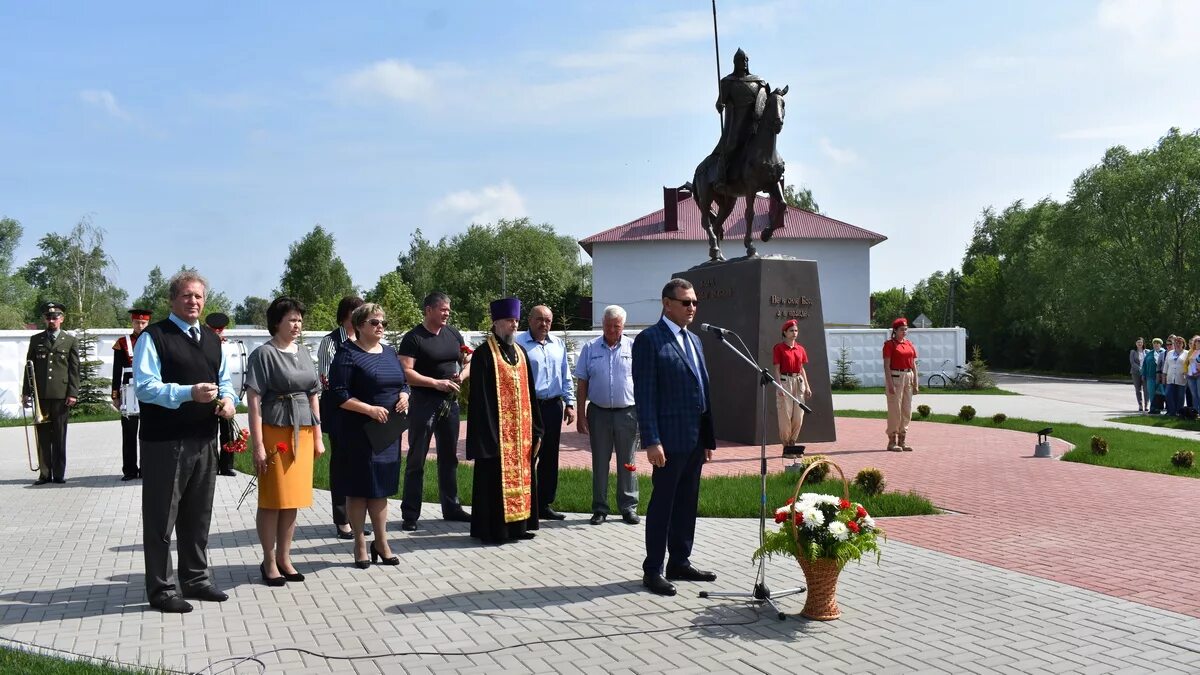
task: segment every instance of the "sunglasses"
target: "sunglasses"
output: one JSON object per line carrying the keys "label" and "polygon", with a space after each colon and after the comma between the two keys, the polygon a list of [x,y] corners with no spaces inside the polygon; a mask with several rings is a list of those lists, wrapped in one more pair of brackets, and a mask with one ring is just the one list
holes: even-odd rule
{"label": "sunglasses", "polygon": [[366,322],[372,326],[381,326],[386,329],[388,326],[387,320],[377,319],[372,318]]}
{"label": "sunglasses", "polygon": [[698,307],[698,300],[694,300],[674,298],[669,298],[675,301],[686,307]]}
{"label": "sunglasses", "polygon": [[62,313],[48,313],[44,315],[44,318],[49,319],[55,319],[64,317]]}

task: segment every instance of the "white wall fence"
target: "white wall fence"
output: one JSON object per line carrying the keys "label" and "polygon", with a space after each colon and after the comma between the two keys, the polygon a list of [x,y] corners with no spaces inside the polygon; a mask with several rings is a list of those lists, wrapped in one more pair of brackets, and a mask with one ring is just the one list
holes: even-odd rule
{"label": "white wall fence", "polygon": [[[830,328],[825,331],[831,376],[835,372],[838,356],[843,345],[847,348],[852,372],[864,386],[883,386],[881,349],[889,331],[882,329],[852,329]],[[930,374],[944,369],[948,374],[954,374],[956,365],[964,365],[967,361],[965,328],[917,329],[909,330],[909,336],[919,352],[922,385]],[[30,337],[35,331],[0,331],[0,414],[7,416],[20,416],[21,377]],[[230,343],[225,347],[235,388],[241,388],[242,364],[237,357],[239,340],[248,354],[270,338],[266,330],[230,329],[225,334]],[[102,362],[97,375],[107,379],[111,374],[113,353],[112,346],[127,331],[119,329],[97,329],[90,332],[97,338],[95,358]],[[600,335],[600,331],[574,331],[556,334],[566,338],[572,347],[571,364],[583,343]],[[326,331],[305,331],[305,341],[314,351]],[[468,332],[463,335],[471,345],[482,341],[484,333]],[[638,331],[626,331],[632,337]]]}

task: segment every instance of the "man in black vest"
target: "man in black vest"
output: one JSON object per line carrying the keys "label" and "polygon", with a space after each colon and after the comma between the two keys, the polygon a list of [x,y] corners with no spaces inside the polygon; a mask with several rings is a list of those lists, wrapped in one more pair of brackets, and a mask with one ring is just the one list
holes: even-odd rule
{"label": "man in black vest", "polygon": [[[171,312],[167,319],[151,324],[134,348],[134,373],[137,396],[140,402],[143,492],[142,502],[147,595],[151,606],[164,612],[185,613],[193,608],[184,598],[221,602],[229,597],[212,585],[208,570],[207,546],[218,458],[217,417],[230,418],[235,414],[235,397],[218,335],[200,324],[208,284],[196,271],[186,270],[177,273],[169,282]],[[179,563],[176,587],[169,550],[172,531],[177,534]]]}

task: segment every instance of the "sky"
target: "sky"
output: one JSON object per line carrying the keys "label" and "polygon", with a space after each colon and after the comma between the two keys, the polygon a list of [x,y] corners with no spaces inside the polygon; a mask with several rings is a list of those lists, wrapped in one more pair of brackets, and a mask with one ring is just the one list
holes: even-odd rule
{"label": "sky", "polygon": [[[169,274],[184,264],[195,266],[235,302],[248,295],[268,296],[277,287],[289,246],[319,223],[331,233],[356,285],[368,289],[395,265],[417,227],[431,240],[502,218],[526,217],[580,239],[662,208],[662,187],[682,184],[719,136],[711,7],[707,0],[405,3],[0,2],[0,215],[20,220],[25,230],[16,263],[37,255],[36,241],[47,232],[66,233],[83,217],[104,230],[117,283],[136,298],[155,264]],[[737,46],[748,51],[752,72],[790,93],[779,150],[787,163],[786,182],[811,188],[823,213],[888,237],[872,250],[871,289],[910,286],[933,272],[958,266],[982,208],[1069,196],[1072,181],[1113,145],[1148,148],[1173,125],[1190,132],[1200,125],[1200,2],[1153,0],[960,2],[718,1],[721,72],[727,75]]]}

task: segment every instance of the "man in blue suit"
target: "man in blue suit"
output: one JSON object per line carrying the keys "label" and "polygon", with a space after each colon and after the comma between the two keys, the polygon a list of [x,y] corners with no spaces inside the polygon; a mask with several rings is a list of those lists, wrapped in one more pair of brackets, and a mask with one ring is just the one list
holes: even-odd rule
{"label": "man in blue suit", "polygon": [[[663,315],[659,322],[641,332],[634,341],[632,371],[641,444],[653,469],[653,490],[646,513],[646,557],[643,564],[643,585],[654,594],[674,596],[677,590],[670,580],[715,581],[716,574],[694,568],[689,560],[694,537],[701,469],[715,447],[709,392],[709,379],[700,342],[687,328],[695,319],[698,298],[691,283],[675,277],[662,290]],[[664,577],[664,552],[667,558]]]}

